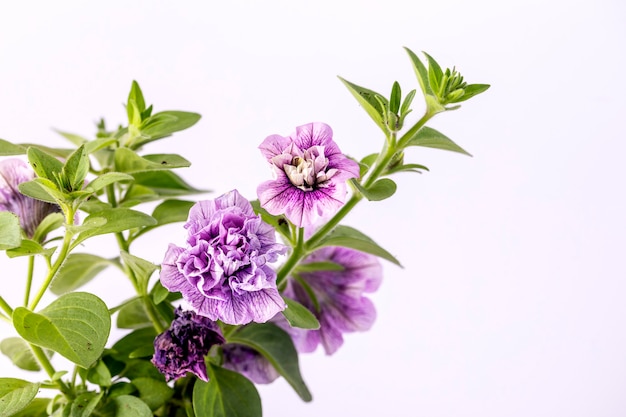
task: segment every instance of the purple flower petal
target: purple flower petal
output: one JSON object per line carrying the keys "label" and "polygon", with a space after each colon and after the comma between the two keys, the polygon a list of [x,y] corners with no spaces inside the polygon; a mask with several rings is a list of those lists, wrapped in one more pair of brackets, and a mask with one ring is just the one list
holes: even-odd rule
{"label": "purple flower petal", "polygon": [[245,346],[236,344],[227,344],[223,346],[224,362],[223,367],[240,373],[255,383],[260,384],[267,384],[272,382],[279,377],[279,374],[267,359],[254,350]]}
{"label": "purple flower petal", "polygon": [[252,321],[265,322],[286,307],[276,288],[276,272],[267,264],[277,260],[278,256],[286,252],[286,247],[276,242],[275,230],[254,213],[251,204],[235,190],[213,200],[199,202],[191,208],[186,226],[188,234],[186,249],[171,244],[166,253],[161,272],[161,282],[171,291],[180,291],[184,299],[201,315],[230,324],[244,324]]}
{"label": "purple flower petal", "polygon": [[359,165],[342,154],[332,138],[332,130],[328,125],[321,123],[311,123],[296,128],[296,132],[291,136],[285,138],[278,135],[272,135],[266,138],[260,146],[260,150],[270,163],[276,176],[274,180],[264,182],[258,187],[257,192],[261,206],[274,215],[284,214],[292,223],[299,227],[309,226],[333,214],[344,204],[347,192],[345,181],[359,176]]}

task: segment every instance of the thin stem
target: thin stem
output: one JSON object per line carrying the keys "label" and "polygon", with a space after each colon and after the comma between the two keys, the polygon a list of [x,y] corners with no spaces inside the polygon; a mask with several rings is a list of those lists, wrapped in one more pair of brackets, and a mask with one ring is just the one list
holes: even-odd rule
{"label": "thin stem", "polygon": [[30,310],[34,310],[48,288],[52,280],[56,275],[69,254],[69,249],[71,245],[73,234],[70,229],[74,222],[74,217],[75,213],[72,208],[68,208],[66,214],[66,222],[67,226],[65,232],[62,246],[59,254],[56,260],[50,269],[47,276],[29,307]]}
{"label": "thin stem", "polygon": [[[30,347],[35,357],[39,363],[46,372],[51,380],[55,376],[56,372],[49,359],[42,349],[36,345],[30,344]],[[72,399],[73,395],[72,391],[67,384],[62,381],[59,379],[55,381],[61,391]]]}
{"label": "thin stem", "polygon": [[13,310],[7,302],[6,302],[2,296],[0,296],[0,307],[8,316],[10,320],[11,316],[12,318]]}
{"label": "thin stem", "polygon": [[149,295],[144,295],[142,298],[143,305],[145,310],[155,329],[159,334],[165,331],[166,327],[162,324],[159,313],[155,311],[155,307],[151,300]]}
{"label": "thin stem", "polygon": [[26,285],[23,306],[27,306],[29,302],[30,295],[32,283],[34,270],[34,256],[30,256],[28,261],[28,265]]}

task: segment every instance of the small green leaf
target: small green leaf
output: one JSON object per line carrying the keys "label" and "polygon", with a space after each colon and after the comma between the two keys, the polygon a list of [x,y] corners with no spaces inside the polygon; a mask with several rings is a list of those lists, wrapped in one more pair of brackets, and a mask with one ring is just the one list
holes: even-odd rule
{"label": "small green leaf", "polygon": [[102,353],[110,331],[110,317],[106,304],[95,295],[87,293],[76,292],[62,295],[37,314],[23,307],[15,308],[13,316],[13,324],[18,333],[27,341],[38,346],[55,351],[83,368],[88,368],[99,358]]}
{"label": "small green leaf", "polygon": [[157,305],[164,301],[169,295],[171,293],[161,284],[160,280],[156,281],[151,291],[153,301],[155,305]]}
{"label": "small green leaf", "polygon": [[29,346],[21,337],[10,337],[0,341],[0,351],[9,358],[18,368],[30,371],[39,371],[41,368]]}
{"label": "small green leaf", "polygon": [[341,271],[345,269],[343,266],[337,263],[329,261],[324,261],[320,262],[301,263],[296,267],[295,272],[305,272],[328,271]]}
{"label": "small green leaf", "polygon": [[35,231],[33,236],[33,240],[37,242],[42,242],[46,237],[49,233],[63,226],[65,220],[62,213],[56,212],[48,215],[43,219],[37,227]]}
{"label": "small green leaf", "polygon": [[139,227],[151,226],[156,224],[156,220],[150,216],[144,213],[126,208],[114,208],[90,214],[83,223],[87,223],[92,220],[96,220],[97,227],[90,228],[83,231],[78,235],[72,245],[72,249],[88,238],[98,235],[110,233],[115,233],[134,228]]}
{"label": "small green leaf", "polygon": [[404,49],[406,50],[412,62],[414,70],[421,88],[424,96],[433,95],[433,92],[428,81],[428,71],[425,65],[421,61],[418,56],[409,49],[405,47]]}
{"label": "small green leaf", "polygon": [[14,144],[0,138],[0,156],[22,155],[26,153],[26,148],[22,146]]}
{"label": "small green leaf", "polygon": [[440,87],[440,82],[443,77],[443,72],[441,68],[434,58],[433,58],[425,52],[423,52],[427,59],[429,64],[428,67],[428,78],[430,82],[431,89],[435,92],[437,92],[441,86]]}
{"label": "small green leaf", "polygon": [[367,189],[362,186],[356,181],[352,179],[352,184],[370,201],[380,201],[388,198],[392,196],[396,191],[397,187],[394,181],[387,178],[383,178],[378,180]]}
{"label": "small green leaf", "polygon": [[127,358],[133,352],[147,345],[152,345],[157,334],[153,327],[148,327],[133,331],[120,339],[115,343],[111,349],[114,357],[122,359]]}
{"label": "small green leaf", "polygon": [[59,190],[55,182],[44,178],[36,178],[32,180],[18,184],[19,191],[23,194],[32,198],[39,200],[56,204],[59,202],[65,201],[66,195]]}
{"label": "small green leaf", "polygon": [[193,409],[196,416],[209,417],[262,417],[261,399],[253,383],[240,374],[214,365],[207,361],[207,367],[210,377],[209,382],[196,381],[193,391]]}
{"label": "small green leaf", "polygon": [[409,138],[406,146],[418,146],[434,148],[456,152],[471,156],[470,154],[447,137],[436,130],[425,126],[420,129],[416,134]]}
{"label": "small green leaf", "polygon": [[348,226],[339,225],[323,239],[319,243],[316,247],[331,246],[341,246],[350,248],[375,255],[391,262],[399,266],[402,266],[397,259],[388,252],[375,243],[373,240],[361,232]]}
{"label": "small green leaf", "polygon": [[61,162],[53,156],[35,147],[30,147],[27,151],[28,158],[31,165],[38,177],[47,179],[51,181],[55,181],[57,177],[62,171],[63,167],[63,163]]}
{"label": "small green leaf", "polygon": [[415,88],[408,93],[403,102],[400,111],[401,119],[403,119],[405,115],[409,113],[410,111],[410,104],[411,106],[413,100],[416,93],[416,92]]}
{"label": "small green leaf", "polygon": [[387,105],[387,100],[380,94],[352,83],[340,77],[338,77],[362,106],[368,114],[381,129],[385,133],[388,131],[384,121],[385,119],[384,115],[387,110],[384,106],[381,106],[381,100],[384,105]]}
{"label": "small green leaf", "polygon": [[119,310],[116,323],[118,328],[127,329],[138,329],[152,326],[152,323],[146,312],[141,299],[137,298],[130,302],[123,305]]}
{"label": "small green leaf", "polygon": [[146,108],[145,100],[141,89],[137,81],[133,80],[128,98],[128,102],[133,99],[139,112],[143,112]]}
{"label": "small green leaf", "polygon": [[146,118],[142,123],[140,129],[143,137],[133,144],[133,148],[135,149],[149,142],[166,137],[176,132],[184,130],[194,125],[200,120],[201,116],[195,113],[180,111],[163,111]]}
{"label": "small green leaf", "polygon": [[120,252],[125,265],[131,269],[135,276],[135,277],[140,289],[147,290],[148,282],[150,278],[154,271],[158,269],[158,266],[144,259],[132,255],[125,251]]}
{"label": "small green leaf", "polygon": [[409,172],[420,173],[421,175],[421,170],[429,171],[427,167],[423,165],[417,164],[402,164],[404,165],[400,165],[393,167],[394,168],[388,170],[387,174],[391,174],[399,172]]}
{"label": "small green leaf", "polygon": [[89,183],[85,189],[87,191],[96,192],[113,183],[122,182],[127,182],[135,180],[132,176],[124,173],[116,172],[109,172],[101,175],[95,178]]}
{"label": "small green leaf", "polygon": [[294,300],[283,296],[283,299],[287,305],[287,308],[281,312],[292,327],[315,330],[320,328],[320,323],[312,312],[301,304]]}
{"label": "small green leaf", "polygon": [[120,172],[131,173],[152,170],[162,170],[185,167],[188,167],[192,164],[187,160],[179,155],[175,154],[159,154],[139,156],[137,153],[127,148],[118,148],[115,152],[115,169]]}
{"label": "small green leaf", "polygon": [[477,95],[482,93],[488,89],[491,85],[483,84],[470,84],[465,87],[463,96],[456,100],[456,103],[465,101]]}
{"label": "small green leaf", "polygon": [[88,142],[88,139],[85,138],[79,135],[62,131],[55,129],[53,129],[54,131],[68,140],[75,145],[78,146],[82,145]]}
{"label": "small green leaf", "polygon": [[5,211],[0,211],[0,229],[3,233],[0,233],[0,250],[4,250],[19,247],[22,240],[22,231],[20,225],[18,216],[11,212]]}
{"label": "small green leaf", "polygon": [[11,249],[8,249],[6,253],[9,258],[13,258],[23,256],[31,256],[39,254],[46,256],[50,256],[55,250],[55,248],[49,248],[47,249],[43,247],[37,242],[33,240],[29,239],[23,239],[19,246]]}
{"label": "small green leaf", "polygon": [[261,324],[253,323],[239,328],[228,337],[228,342],[240,344],[247,346],[257,351],[265,357],[273,366],[289,383],[294,389],[301,399],[307,402],[312,400],[312,396],[302,378],[299,367],[298,360],[298,355],[296,351],[291,338],[286,332],[275,325],[268,323]]}
{"label": "small green leaf", "polygon": [[154,191],[163,196],[175,196],[193,194],[205,192],[208,191],[194,188],[188,184],[178,175],[170,171],[162,171],[150,170],[152,171],[137,172],[132,174],[135,179],[135,184],[149,188]]}
{"label": "small green leaf", "polygon": [[68,293],[77,289],[89,282],[102,271],[114,263],[110,260],[92,254],[84,253],[71,253],[68,257],[53,280],[50,287],[51,291],[57,295]]}
{"label": "small green leaf", "polygon": [[389,103],[389,110],[395,114],[398,114],[400,109],[400,104],[402,96],[400,87],[399,82],[395,81],[392,87]]}
{"label": "small green leaf", "polygon": [[90,165],[88,156],[83,145],[81,145],[76,151],[72,153],[66,161],[62,169],[62,175],[65,179],[69,188],[67,191],[72,191],[81,190],[83,187],[85,179],[89,171]]}
{"label": "small green leaf", "polygon": [[96,365],[88,369],[87,376],[87,380],[93,383],[102,387],[107,387],[111,386],[112,381],[110,371],[102,360],[99,360]]}
{"label": "small green leaf", "polygon": [[72,402],[70,408],[70,417],[90,417],[103,396],[104,392],[97,393],[93,392],[86,392],[77,396]]}
{"label": "small green leaf", "polygon": [[154,411],[166,403],[173,396],[174,392],[167,384],[166,382],[146,377],[141,378],[136,378],[131,381],[132,383],[137,389],[139,393],[139,398],[147,404],[150,409]]}
{"label": "small green leaf", "polygon": [[153,414],[147,404],[137,397],[130,395],[121,395],[113,398],[103,410],[103,415],[114,417],[153,417]]}
{"label": "small green leaf", "polygon": [[17,413],[12,415],[12,417],[48,417],[49,413],[46,411],[48,406],[52,400],[48,398],[36,398],[27,405],[27,406]]}
{"label": "small green leaf", "polygon": [[40,386],[38,383],[31,383],[23,380],[12,378],[0,378],[0,417],[7,417],[12,416],[27,407],[29,403],[31,403],[37,394]]}

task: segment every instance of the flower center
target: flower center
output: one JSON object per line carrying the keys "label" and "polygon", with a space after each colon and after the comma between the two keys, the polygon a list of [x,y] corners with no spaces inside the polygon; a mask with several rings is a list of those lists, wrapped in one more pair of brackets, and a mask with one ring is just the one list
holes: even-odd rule
{"label": "flower center", "polygon": [[297,155],[293,157],[291,164],[285,164],[283,168],[291,183],[304,191],[310,191],[325,186],[327,181],[338,171],[332,168],[328,169],[329,160],[324,156],[324,146],[314,146],[304,151],[302,156]]}

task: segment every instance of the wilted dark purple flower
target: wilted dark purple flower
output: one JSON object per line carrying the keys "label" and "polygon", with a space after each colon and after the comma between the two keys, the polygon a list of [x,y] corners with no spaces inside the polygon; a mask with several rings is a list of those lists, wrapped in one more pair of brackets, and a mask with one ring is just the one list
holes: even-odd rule
{"label": "wilted dark purple flower", "polygon": [[21,160],[12,158],[0,161],[0,211],[10,211],[18,216],[22,228],[28,237],[32,237],[37,227],[46,216],[52,213],[61,211],[58,205],[49,203],[31,198],[20,193],[18,187],[20,183],[26,182],[35,178],[35,174],[28,164]]}
{"label": "wilted dark purple flower", "polygon": [[[343,333],[368,330],[372,325],[376,316],[374,304],[363,294],[376,291],[382,281],[382,268],[377,257],[359,251],[342,247],[324,247],[308,256],[303,263],[331,262],[337,264],[341,269],[297,273],[297,277],[290,277],[284,295],[296,300],[313,312],[320,322],[320,328],[316,330],[293,328],[279,315],[276,319],[276,323],[290,334],[298,351],[303,352],[313,352],[321,342],[327,355],[333,354],[343,343]],[[317,304],[311,299],[308,289],[314,294]]]}
{"label": "wilted dark purple flower", "polygon": [[324,123],[310,123],[296,128],[296,132],[288,137],[273,135],[267,137],[259,147],[262,153],[272,165],[276,178],[263,183],[258,187],[257,192],[261,206],[274,215],[284,214],[291,222],[299,227],[310,226],[320,219],[332,214],[344,204],[346,195],[346,180],[359,177],[359,167],[357,163],[343,155],[332,138],[332,129]]}
{"label": "wilted dark purple flower", "polygon": [[180,307],[175,310],[175,317],[169,329],[157,336],[154,342],[155,351],[152,362],[160,372],[164,374],[167,381],[180,378],[191,372],[204,381],[208,381],[207,371],[204,359],[213,345],[221,344],[225,342],[220,330],[216,323],[205,317],[196,314],[192,311],[183,311]]}
{"label": "wilted dark purple flower", "polygon": [[268,263],[277,260],[278,256],[286,251],[286,247],[276,242],[275,230],[255,214],[249,202],[235,190],[210,201],[197,202],[191,209],[185,227],[188,232],[187,247],[183,248],[170,244],[163,261],[160,278],[163,285],[170,291],[180,291],[187,302],[201,315],[230,324],[244,324],[252,321],[265,322],[286,307],[276,287],[276,273]]}
{"label": "wilted dark purple flower", "polygon": [[272,382],[279,377],[279,373],[275,369],[268,360],[255,350],[239,344],[227,344],[223,346],[224,363],[223,367],[242,374],[255,383],[260,384],[267,384]]}

